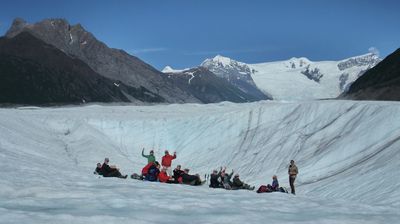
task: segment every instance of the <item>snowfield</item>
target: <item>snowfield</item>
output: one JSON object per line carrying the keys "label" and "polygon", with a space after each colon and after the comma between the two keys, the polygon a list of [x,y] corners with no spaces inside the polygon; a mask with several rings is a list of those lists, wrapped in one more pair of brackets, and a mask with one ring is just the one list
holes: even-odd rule
{"label": "snowfield", "polygon": [[366,71],[376,65],[380,60],[377,55],[369,53],[364,55],[353,57],[339,61],[311,61],[305,57],[297,58],[292,58],[288,60],[247,65],[253,70],[251,75],[259,89],[273,96],[275,100],[305,100],[335,98],[338,97],[341,93],[346,92],[351,84]]}
{"label": "snowfield", "polygon": [[[223,223],[398,223],[400,214],[400,103],[394,102],[316,101],[289,102],[270,101],[245,104],[224,103],[203,105],[111,106],[92,105],[80,107],[0,109],[0,187],[0,223]],[[145,182],[130,179],[100,178],[92,173],[96,164],[106,157],[110,157],[110,164],[117,164],[123,174],[138,173],[147,161],[140,154],[144,146],[147,152],[154,147],[156,156],[159,161],[164,150],[176,151],[178,156],[173,165],[181,164],[202,176],[221,165],[240,173],[242,180],[256,186],[271,183],[273,174],[278,175],[281,186],[288,187],[287,169],[290,159],[294,159],[299,169],[299,175],[296,181],[296,196],[282,193],[260,194],[244,190],[228,191],[221,189],[209,189],[207,185],[198,187]]]}

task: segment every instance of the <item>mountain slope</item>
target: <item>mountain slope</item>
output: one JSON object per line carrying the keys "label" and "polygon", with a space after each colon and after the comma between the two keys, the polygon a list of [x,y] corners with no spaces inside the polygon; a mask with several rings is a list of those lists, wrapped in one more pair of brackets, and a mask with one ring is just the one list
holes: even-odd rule
{"label": "mountain slope", "polygon": [[373,68],[369,70],[361,77],[354,82],[351,86],[347,94],[343,94],[347,98],[361,100],[400,100],[400,49],[398,49],[388,56],[386,58]]}
{"label": "mountain slope", "polygon": [[[353,57],[339,61],[321,61],[313,62],[306,58],[292,58],[288,60],[255,64],[248,64],[218,55],[215,57],[204,61],[201,66],[206,68],[218,76],[227,80],[233,85],[245,92],[259,99],[292,100],[303,100],[316,99],[335,98],[344,92],[346,92],[351,84],[366,71],[374,66],[382,60],[372,52],[364,55]],[[171,72],[178,72],[183,70],[174,70],[168,66],[163,70]]]}
{"label": "mountain slope", "polygon": [[163,71],[174,71],[170,73],[166,73],[169,79],[173,80],[174,84],[184,90],[190,93],[200,100],[204,103],[212,103],[224,101],[238,102],[248,102],[260,100],[260,99],[236,87],[230,83],[225,79],[218,77],[207,69],[203,67],[198,67],[190,69],[181,71],[167,70],[164,69]]}
{"label": "mountain slope", "polygon": [[334,98],[338,96],[342,93],[348,90],[349,86],[366,71],[376,65],[380,60],[377,55],[371,54],[367,54],[338,61],[323,61],[315,62],[311,61],[306,58],[294,58],[284,61],[255,64],[248,65],[253,71],[252,76],[257,86],[263,91],[267,92],[272,95],[274,99],[283,100],[302,100],[313,99]]}
{"label": "mountain slope", "polygon": [[249,95],[250,95],[257,99],[262,100],[271,99],[271,96],[269,96],[259,90],[251,77],[252,71],[249,66],[244,63],[236,61],[226,57],[220,56],[222,55],[218,55],[213,58],[204,60],[200,66],[206,68],[218,76],[218,77],[223,78],[233,85]]}
{"label": "mountain slope", "polygon": [[[167,102],[175,103],[192,102],[199,102],[196,98],[176,87],[158,71],[138,58],[128,54],[121,50],[109,48],[103,43],[96,39],[92,34],[88,32],[79,24],[72,26],[64,19],[49,19],[33,24],[29,24],[21,19],[16,19],[6,34],[9,39],[24,31],[32,33],[33,35],[47,43],[52,45],[61,50],[67,54],[78,58],[90,66],[95,71],[99,74],[107,78],[112,79],[131,87],[147,89],[152,95],[158,95],[163,98]],[[129,91],[124,93],[129,96]],[[128,98],[136,98],[133,95]]]}
{"label": "mountain slope", "polygon": [[149,91],[142,89],[138,89],[123,85],[116,86],[114,81],[99,75],[83,62],[77,58],[72,58],[56,48],[38,39],[28,32],[22,32],[12,38],[0,38],[0,103],[7,103],[33,104],[56,103],[106,102],[130,102],[129,98],[122,92],[129,92],[134,95],[139,99],[153,101],[164,101],[160,96],[151,96]]}

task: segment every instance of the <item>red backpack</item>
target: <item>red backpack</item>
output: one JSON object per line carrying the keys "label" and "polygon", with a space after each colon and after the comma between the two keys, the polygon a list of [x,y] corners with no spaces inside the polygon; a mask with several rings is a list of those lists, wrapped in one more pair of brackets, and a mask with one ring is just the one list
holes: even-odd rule
{"label": "red backpack", "polygon": [[264,193],[271,192],[269,188],[265,185],[262,185],[258,188],[257,193]]}
{"label": "red backpack", "polygon": [[146,175],[147,174],[149,169],[154,163],[152,162],[148,163],[142,170],[142,175]]}

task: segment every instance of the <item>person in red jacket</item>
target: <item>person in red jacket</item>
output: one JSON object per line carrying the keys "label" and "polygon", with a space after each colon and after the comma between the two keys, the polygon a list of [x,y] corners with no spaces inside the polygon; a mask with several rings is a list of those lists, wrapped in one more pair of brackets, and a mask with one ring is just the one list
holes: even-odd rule
{"label": "person in red jacket", "polygon": [[166,183],[175,183],[174,179],[172,177],[168,176],[167,172],[166,174],[166,169],[164,168],[163,167],[158,177],[159,178],[159,182]]}
{"label": "person in red jacket", "polygon": [[166,168],[166,171],[169,176],[172,176],[172,170],[171,168],[172,160],[176,158],[176,152],[174,152],[174,156],[170,155],[168,150],[165,150],[165,154],[162,158],[162,163],[160,164],[164,167],[162,168]]}

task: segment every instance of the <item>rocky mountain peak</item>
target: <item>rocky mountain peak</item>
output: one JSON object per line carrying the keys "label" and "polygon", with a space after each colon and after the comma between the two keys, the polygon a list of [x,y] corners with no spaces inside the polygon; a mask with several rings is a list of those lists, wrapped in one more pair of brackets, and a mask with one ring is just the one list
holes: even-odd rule
{"label": "rocky mountain peak", "polygon": [[374,53],[368,53],[366,54],[346,59],[339,62],[338,65],[339,70],[343,70],[356,66],[369,66],[369,68],[372,68],[373,67],[381,61],[378,54]]}
{"label": "rocky mountain peak", "polygon": [[23,28],[29,24],[23,19],[21,18],[16,18],[12,23],[12,24],[9,30],[7,31],[6,36],[10,38],[13,37],[19,33],[20,33]]}
{"label": "rocky mountain peak", "polygon": [[213,58],[204,60],[201,64],[202,67],[208,67],[206,68],[215,67],[227,68],[232,67],[242,67],[246,66],[246,64],[241,62],[239,62],[230,58],[222,56],[223,55],[217,55]]}
{"label": "rocky mountain peak", "polygon": [[[22,32],[27,32],[39,39],[59,49],[68,55],[81,60],[96,72],[102,76],[115,80],[135,88],[144,88],[153,94],[161,96],[168,102],[199,102],[195,97],[174,86],[172,82],[167,82],[163,74],[151,66],[142,61],[138,58],[118,49],[111,48],[99,40],[92,34],[84,29],[81,24],[71,25],[66,19],[46,19],[30,25],[21,19],[16,19],[6,35],[7,38],[12,38]],[[134,98],[138,97],[126,93]]]}

